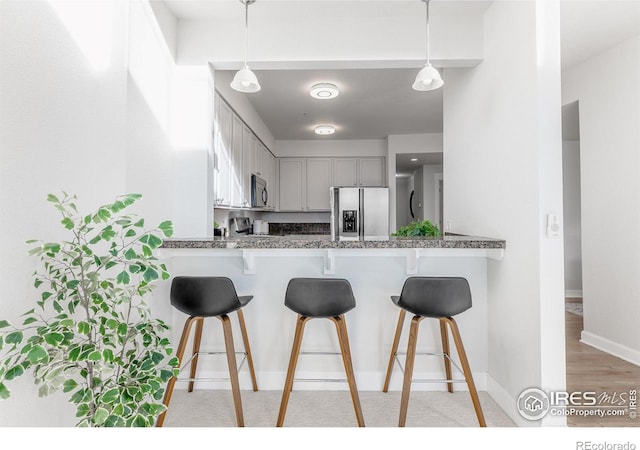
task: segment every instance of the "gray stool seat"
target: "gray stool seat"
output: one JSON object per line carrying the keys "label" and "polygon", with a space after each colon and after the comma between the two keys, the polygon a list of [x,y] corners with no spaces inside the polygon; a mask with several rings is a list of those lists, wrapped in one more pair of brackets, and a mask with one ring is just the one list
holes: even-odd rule
{"label": "gray stool seat", "polygon": [[398,349],[406,312],[413,314],[407,347],[400,409],[399,426],[405,426],[411,387],[412,380],[419,326],[424,317],[439,319],[443,352],[437,355],[444,357],[446,380],[421,380],[425,381],[442,381],[447,383],[449,392],[453,393],[453,383],[459,381],[452,378],[448,331],[448,327],[451,331],[464,374],[464,380],[467,384],[479,424],[484,428],[486,424],[477,392],[457,324],[453,317],[471,308],[472,300],[470,288],[467,279],[459,277],[411,277],[405,280],[400,296],[391,296],[392,302],[399,307],[400,311],[384,384],[383,392],[388,392],[392,372],[396,361],[400,364]]}
{"label": "gray stool seat", "polygon": [[465,278],[455,277],[410,277],[405,282],[400,296],[391,296],[393,303],[413,314],[425,317],[437,318],[444,317],[451,317],[461,313],[471,308],[472,304],[471,294],[468,282]]}
{"label": "gray stool seat", "polygon": [[[190,364],[190,373],[188,391],[192,393],[195,380],[203,380],[196,377],[198,358],[200,354],[217,354],[221,352],[200,352],[200,346],[205,318],[215,317],[222,321],[225,346],[225,352],[227,359],[232,390],[237,426],[244,426],[243,415],[236,358],[236,353],[242,353],[248,363],[254,392],[258,390],[254,367],[242,308],[250,302],[253,296],[238,296],[233,282],[228,277],[196,276],[179,276],[173,278],[170,293],[170,301],[172,306],[189,316],[186,320],[176,354],[181,365],[190,334],[192,325],[196,323],[196,329],[194,335],[192,357],[185,365]],[[231,323],[228,314],[233,312],[237,312],[239,323],[244,345],[244,352],[236,352],[233,340]],[[164,395],[163,404],[168,408],[177,377],[173,376],[170,380]],[[163,425],[166,413],[166,409],[158,418],[156,425],[159,427]]]}
{"label": "gray stool seat", "polygon": [[325,318],[333,321],[336,327],[340,349],[358,426],[363,427],[364,421],[353,370],[348,337],[344,314],[354,308],[356,304],[350,283],[346,279],[312,278],[294,278],[289,281],[285,296],[285,306],[298,314],[292,349],[277,423],[278,428],[283,426],[290,394],[293,388],[294,379],[297,362],[300,352],[305,324],[313,318]]}
{"label": "gray stool seat", "polygon": [[346,280],[342,279],[325,279],[303,278],[294,278],[289,282],[285,296],[285,306],[302,316],[316,318],[326,318],[339,316],[355,308],[356,304],[350,283]]}
{"label": "gray stool seat", "polygon": [[213,317],[233,312],[247,305],[254,296],[238,296],[233,283],[229,278],[223,277],[191,276],[180,276],[174,278],[171,285],[170,298],[172,306],[184,313],[191,316],[208,317]]}

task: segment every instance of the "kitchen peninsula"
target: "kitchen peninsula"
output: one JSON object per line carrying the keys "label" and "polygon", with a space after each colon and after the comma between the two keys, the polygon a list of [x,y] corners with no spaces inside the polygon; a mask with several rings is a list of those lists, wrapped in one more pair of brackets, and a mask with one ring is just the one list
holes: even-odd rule
{"label": "kitchen peninsula", "polygon": [[[348,279],[352,286],[358,306],[346,315],[358,388],[362,390],[381,390],[396,323],[397,307],[390,301],[390,296],[399,294],[405,279],[410,276],[462,276],[469,281],[473,298],[473,307],[458,317],[476,383],[480,390],[486,390],[487,354],[487,268],[488,260],[502,260],[506,246],[506,241],[482,237],[451,235],[437,238],[427,237],[391,237],[387,240],[367,241],[332,241],[328,235],[270,235],[231,238],[175,239],[165,241],[158,254],[173,276],[226,276],[233,280],[239,295],[253,295],[254,299],[244,310],[260,389],[280,390],[283,386],[295,325],[295,316],[283,305],[287,282],[294,277],[331,277]],[[323,380],[294,385],[294,389],[347,389],[346,383],[331,383],[325,379],[344,378],[340,357],[332,355],[303,355],[299,362],[299,377]],[[335,352],[338,344],[331,324],[326,321],[310,321],[303,345],[303,351]],[[415,373],[417,378],[441,378],[442,358],[423,357],[416,361]],[[439,327],[436,322],[423,328],[418,343],[424,351],[438,350],[440,346]],[[199,363],[204,376],[222,378],[226,376],[225,358],[210,358]],[[202,348],[220,350],[222,341],[222,330],[212,329],[207,334]],[[169,305],[170,280],[166,280],[154,293],[154,303]],[[175,310],[171,310],[174,340],[177,344],[185,316]],[[227,382],[200,383],[199,389],[230,389]],[[390,390],[399,390],[401,386],[401,371],[395,371]],[[445,389],[446,385],[429,383],[416,385],[415,389]],[[245,390],[249,385],[248,371],[240,370],[241,385]],[[400,345],[406,345],[409,320]],[[241,349],[241,339],[236,339],[237,350]],[[220,327],[216,320],[209,327]],[[462,382],[458,389],[467,389]]]}

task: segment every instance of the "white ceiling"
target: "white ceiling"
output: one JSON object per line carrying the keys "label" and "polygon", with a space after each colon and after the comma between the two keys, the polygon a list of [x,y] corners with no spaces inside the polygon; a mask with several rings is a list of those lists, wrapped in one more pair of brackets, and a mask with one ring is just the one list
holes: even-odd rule
{"label": "white ceiling", "polygon": [[[442,131],[442,90],[434,92],[415,92],[409,89],[417,69],[333,69],[335,70],[256,71],[263,90],[247,96],[276,139],[380,139],[390,134],[403,134],[437,132]],[[635,35],[640,34],[640,0],[561,0],[561,53],[563,69],[571,67]],[[239,20],[243,11],[237,0],[209,0],[205,1],[167,0],[166,4],[178,18],[194,19]],[[441,14],[482,14],[492,2],[482,1],[466,1],[434,0],[431,7],[433,22]],[[334,100],[320,101],[312,99],[308,94],[308,87],[317,82],[335,82],[343,93]],[[345,7],[345,14],[362,14],[365,8],[387,7],[406,0],[373,1],[367,0],[340,1]],[[313,126],[322,122],[336,124],[340,131],[332,136],[316,137],[311,131]],[[308,0],[295,2],[290,0],[258,0],[262,2],[288,2],[292,4],[319,4],[341,0]],[[218,71],[220,82],[229,82],[233,73]]]}
{"label": "white ceiling", "polygon": [[[259,92],[246,95],[275,138],[279,140],[290,139],[327,139],[327,136],[318,136],[313,133],[315,125],[328,124],[336,126],[336,139],[383,139],[392,134],[438,133],[442,131],[442,90],[427,92],[417,92],[411,89],[417,69],[334,69],[330,70],[271,70],[255,71],[262,88]],[[309,94],[310,86],[324,82],[335,83],[341,91],[337,98],[326,100],[313,99]],[[216,71],[215,83],[229,84],[235,72],[229,71]]]}

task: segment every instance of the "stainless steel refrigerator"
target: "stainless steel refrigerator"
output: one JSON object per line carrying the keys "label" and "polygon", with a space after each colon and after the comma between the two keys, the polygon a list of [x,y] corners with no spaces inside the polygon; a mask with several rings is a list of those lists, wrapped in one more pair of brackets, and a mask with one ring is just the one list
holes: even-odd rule
{"label": "stainless steel refrigerator", "polygon": [[331,232],[332,240],[389,240],[389,189],[385,187],[357,188],[346,187],[332,187],[330,191],[331,209]]}

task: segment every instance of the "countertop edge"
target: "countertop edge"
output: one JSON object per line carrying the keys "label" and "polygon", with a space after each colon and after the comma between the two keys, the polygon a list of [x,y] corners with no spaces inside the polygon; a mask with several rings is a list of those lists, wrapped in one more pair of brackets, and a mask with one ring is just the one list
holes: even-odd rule
{"label": "countertop edge", "polygon": [[456,236],[441,238],[426,238],[422,239],[402,238],[393,238],[389,240],[343,241],[332,241],[325,238],[315,238],[311,237],[299,238],[290,238],[286,237],[264,238],[224,239],[220,238],[186,239],[166,239],[160,248],[165,249],[369,249],[464,249],[506,249],[506,240],[474,236]]}

